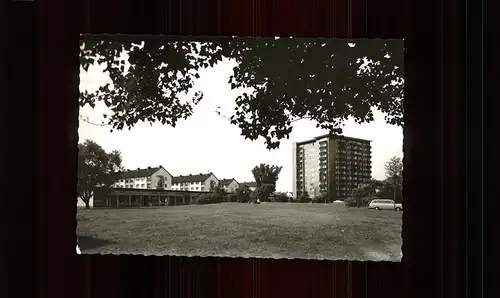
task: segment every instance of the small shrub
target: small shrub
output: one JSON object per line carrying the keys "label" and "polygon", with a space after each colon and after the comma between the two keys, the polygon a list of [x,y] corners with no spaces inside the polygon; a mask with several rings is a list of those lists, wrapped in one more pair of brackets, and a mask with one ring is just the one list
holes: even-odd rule
{"label": "small shrub", "polygon": [[250,195],[246,194],[245,194],[238,196],[237,200],[239,201],[237,202],[244,203],[248,203],[251,199]]}
{"label": "small shrub", "polygon": [[223,200],[223,196],[217,193],[214,193],[210,195],[210,203],[214,203],[213,204],[217,203],[221,203]]}
{"label": "small shrub", "polygon": [[210,199],[210,195],[208,194],[203,194],[196,198],[196,204],[202,205],[203,204],[209,204],[211,200]]}
{"label": "small shrub", "polygon": [[355,207],[357,206],[357,202],[356,198],[352,197],[351,197],[344,199],[344,203],[346,207]]}
{"label": "small shrub", "polygon": [[364,197],[366,198],[362,198],[361,200],[361,204],[360,207],[368,207],[370,203],[374,198]]}
{"label": "small shrub", "polygon": [[359,207],[367,207],[372,200],[373,198],[366,197],[364,198],[348,197],[350,198],[346,198],[344,201],[345,206],[350,207],[358,207],[358,203],[359,203]]}
{"label": "small shrub", "polygon": [[244,203],[246,203],[250,201],[251,200],[250,193],[251,195],[251,191],[247,188],[245,187],[241,187],[236,190],[235,194],[237,202]]}
{"label": "small shrub", "polygon": [[289,202],[289,197],[285,194],[279,193],[274,196],[274,202]]}
{"label": "small shrub", "polygon": [[298,203],[310,203],[311,201],[311,199],[310,198],[302,197],[301,197],[298,199]]}
{"label": "small shrub", "polygon": [[260,202],[264,202],[269,200],[269,196],[274,192],[275,188],[273,185],[263,184],[265,185],[258,186],[251,194],[251,199],[253,199],[255,201],[259,200]]}
{"label": "small shrub", "polygon": [[221,203],[222,201],[222,196],[218,194],[210,193],[212,194],[204,194],[197,197],[195,203],[200,205],[205,204],[212,204]]}
{"label": "small shrub", "polygon": [[311,202],[311,198],[310,198],[308,193],[306,192],[304,192],[300,194],[297,200],[298,203],[307,203]]}
{"label": "small shrub", "polygon": [[336,200],[335,199],[333,196],[327,195],[325,197],[325,203],[332,203]]}
{"label": "small shrub", "polygon": [[332,203],[334,200],[335,199],[331,196],[327,194],[322,194],[319,196],[314,198],[314,202],[317,203]]}
{"label": "small shrub", "polygon": [[231,194],[227,196],[227,201],[230,202],[237,202],[238,200],[238,196],[235,194]]}
{"label": "small shrub", "polygon": [[323,196],[317,196],[319,197],[315,197],[313,200],[314,203],[325,203],[326,201],[325,197]]}

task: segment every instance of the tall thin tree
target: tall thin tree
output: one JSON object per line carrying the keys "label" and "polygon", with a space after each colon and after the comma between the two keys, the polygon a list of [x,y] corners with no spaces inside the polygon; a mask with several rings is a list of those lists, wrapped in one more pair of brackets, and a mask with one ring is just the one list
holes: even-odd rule
{"label": "tall thin tree", "polygon": [[395,209],[396,199],[396,189],[398,189],[402,187],[403,177],[403,166],[402,159],[398,157],[392,157],[386,164],[385,166],[386,176],[387,181],[392,185],[393,189],[393,195],[394,207]]}
{"label": "tall thin tree", "polygon": [[270,165],[262,163],[252,169],[252,173],[256,182],[258,191],[257,193],[261,193],[263,198],[268,196],[276,190],[276,183],[282,168],[281,166]]}

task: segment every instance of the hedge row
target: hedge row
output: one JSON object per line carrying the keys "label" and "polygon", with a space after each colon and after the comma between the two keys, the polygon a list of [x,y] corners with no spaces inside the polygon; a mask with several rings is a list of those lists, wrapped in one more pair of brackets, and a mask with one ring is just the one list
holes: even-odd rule
{"label": "hedge row", "polygon": [[[353,197],[349,197],[351,198],[346,198],[344,201],[344,203],[347,207],[367,207],[370,203],[372,200],[372,198],[366,198],[368,197],[358,199]],[[359,202],[359,206],[358,205]]]}
{"label": "hedge row", "polygon": [[[190,204],[213,204],[225,202],[234,202],[247,203],[251,200],[249,196],[238,196],[234,194],[231,194],[223,196],[218,194],[204,194],[191,200]],[[312,199],[306,196],[302,196],[296,199],[283,196],[279,195],[271,198],[269,201],[275,202],[279,202],[300,203],[333,203],[334,199],[326,197],[319,197]],[[370,198],[365,198],[357,199],[352,197],[344,199],[344,204],[348,207],[358,207],[358,202],[360,207],[367,207],[372,199]]]}

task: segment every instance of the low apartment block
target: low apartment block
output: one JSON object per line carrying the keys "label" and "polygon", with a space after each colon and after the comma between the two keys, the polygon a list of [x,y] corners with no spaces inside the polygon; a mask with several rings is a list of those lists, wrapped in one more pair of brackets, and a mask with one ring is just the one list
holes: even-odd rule
{"label": "low apartment block", "polygon": [[119,173],[119,178],[113,186],[117,188],[124,188],[147,189],[170,189],[172,182],[172,175],[160,165],[161,166],[155,167],[150,167],[142,169],[138,168],[137,170],[130,170],[124,171]]}
{"label": "low apartment block", "polygon": [[219,184],[219,181],[213,173],[208,173],[206,174],[191,175],[173,177],[172,182],[172,190],[193,191],[205,191],[210,192],[215,186]]}

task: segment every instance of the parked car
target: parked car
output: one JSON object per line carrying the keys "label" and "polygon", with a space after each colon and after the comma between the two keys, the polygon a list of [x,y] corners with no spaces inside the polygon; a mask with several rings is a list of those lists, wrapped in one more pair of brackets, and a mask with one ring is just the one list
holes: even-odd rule
{"label": "parked car", "polygon": [[370,203],[368,207],[369,209],[380,210],[396,210],[398,211],[403,210],[402,204],[400,203],[394,203],[394,200],[388,199],[375,199],[370,202]]}

